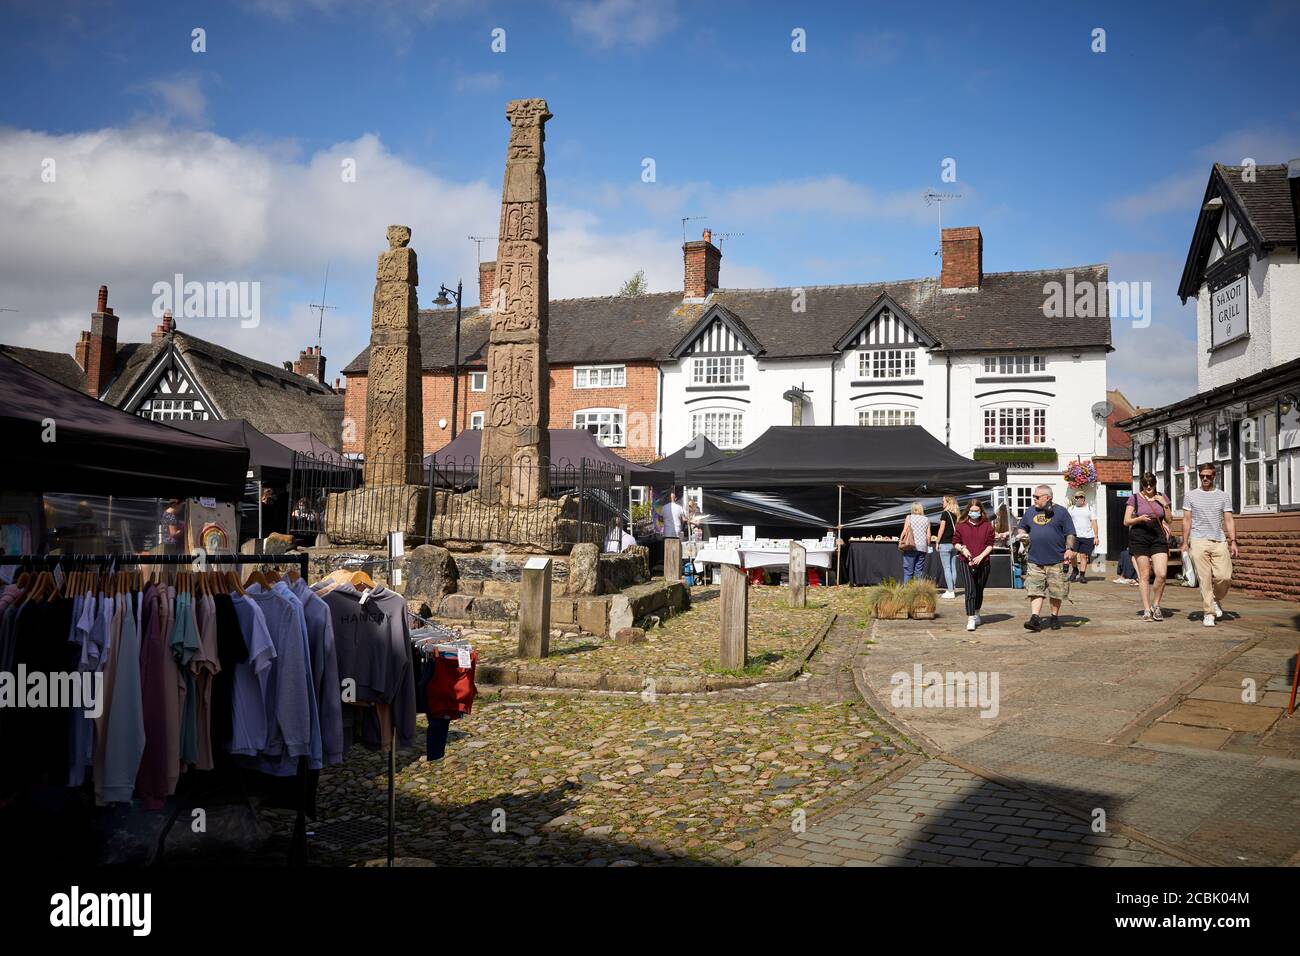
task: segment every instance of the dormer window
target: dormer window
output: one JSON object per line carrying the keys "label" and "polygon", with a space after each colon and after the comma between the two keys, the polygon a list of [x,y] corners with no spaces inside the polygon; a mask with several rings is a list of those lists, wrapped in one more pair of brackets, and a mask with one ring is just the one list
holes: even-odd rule
{"label": "dormer window", "polygon": [[693,359],[692,385],[725,385],[744,382],[744,356],[710,356]]}
{"label": "dormer window", "polygon": [[916,374],[916,349],[879,349],[859,352],[859,377],[865,379],[896,379],[913,378]]}

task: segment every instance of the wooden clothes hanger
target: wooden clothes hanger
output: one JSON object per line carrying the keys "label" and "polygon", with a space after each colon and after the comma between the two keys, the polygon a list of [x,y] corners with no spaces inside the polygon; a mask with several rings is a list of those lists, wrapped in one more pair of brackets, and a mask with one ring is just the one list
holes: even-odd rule
{"label": "wooden clothes hanger", "polygon": [[244,583],[244,587],[247,588],[255,584],[260,586],[267,591],[271,590],[271,585],[266,576],[260,568],[255,568],[248,576]]}

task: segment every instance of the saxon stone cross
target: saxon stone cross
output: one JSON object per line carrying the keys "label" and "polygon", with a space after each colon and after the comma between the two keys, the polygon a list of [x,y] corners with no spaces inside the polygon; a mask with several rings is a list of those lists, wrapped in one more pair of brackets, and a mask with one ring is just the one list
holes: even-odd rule
{"label": "saxon stone cross", "polygon": [[548,298],[547,221],[544,164],[544,123],[552,117],[543,98],[509,101],[505,112],[511,127],[504,178],[497,259],[497,287],[492,302],[487,363],[489,396],[481,448],[480,492],[484,502],[531,506],[548,493],[549,437],[549,372],[547,358]]}
{"label": "saxon stone cross", "polygon": [[415,251],[408,247],[412,233],[408,226],[392,225],[387,229],[388,250],[379,254],[373,303],[372,326],[366,400],[365,475],[366,485],[418,484],[422,481],[423,431],[420,341],[417,314],[417,259]]}

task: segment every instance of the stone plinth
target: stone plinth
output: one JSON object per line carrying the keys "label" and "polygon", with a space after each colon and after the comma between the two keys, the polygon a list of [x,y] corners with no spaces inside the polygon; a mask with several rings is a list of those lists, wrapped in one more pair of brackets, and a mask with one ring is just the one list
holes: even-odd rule
{"label": "stone plinth", "polygon": [[326,522],[332,542],[339,545],[364,545],[377,546],[385,544],[389,531],[403,531],[408,538],[425,535],[427,488],[419,485],[388,484],[329,494],[326,505]]}

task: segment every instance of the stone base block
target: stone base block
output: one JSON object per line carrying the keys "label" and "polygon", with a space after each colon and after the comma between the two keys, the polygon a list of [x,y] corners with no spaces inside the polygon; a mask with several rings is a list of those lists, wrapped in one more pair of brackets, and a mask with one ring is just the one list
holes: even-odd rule
{"label": "stone base block", "polygon": [[419,485],[377,485],[329,495],[326,504],[326,527],[332,543],[344,545],[384,545],[390,531],[403,531],[408,539],[425,534],[428,489]]}

